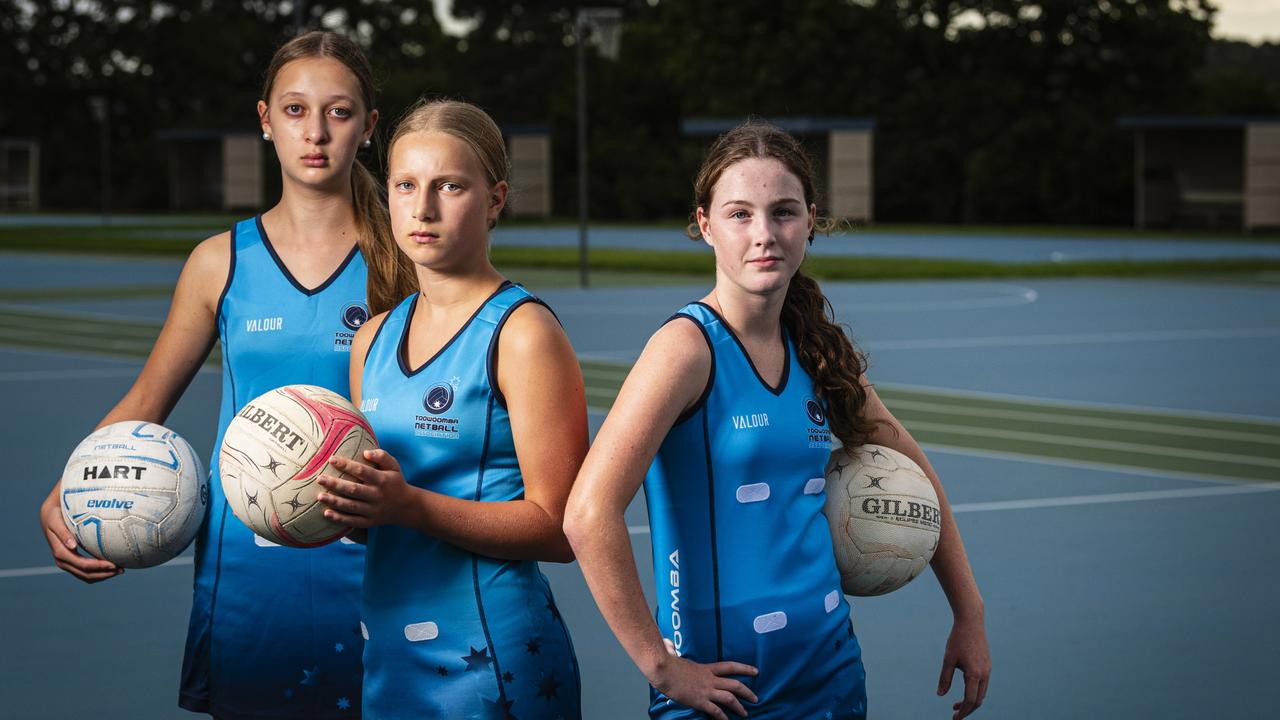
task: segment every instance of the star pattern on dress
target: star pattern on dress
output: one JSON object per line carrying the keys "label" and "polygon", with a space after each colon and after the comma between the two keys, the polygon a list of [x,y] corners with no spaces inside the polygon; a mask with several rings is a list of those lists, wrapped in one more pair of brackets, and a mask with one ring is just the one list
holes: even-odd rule
{"label": "star pattern on dress", "polygon": [[317,676],[319,673],[319,668],[316,666],[309,670],[305,668],[302,669],[303,679],[299,681],[299,684],[304,685],[312,685],[316,684]]}
{"label": "star pattern on dress", "polygon": [[512,713],[511,710],[514,700],[505,700],[500,698],[496,700],[483,699],[485,709],[489,717],[504,720],[518,720]]}
{"label": "star pattern on dress", "polygon": [[508,671],[503,673],[502,678],[504,683],[509,684],[514,680],[514,676],[512,672]]}
{"label": "star pattern on dress", "polygon": [[436,673],[441,676],[449,676],[449,671],[444,665],[440,665],[436,667]]}
{"label": "star pattern on dress", "polygon": [[460,376],[454,375],[450,380],[450,384],[455,390],[461,385],[461,380]]}
{"label": "star pattern on dress", "polygon": [[534,638],[526,642],[526,652],[535,655],[540,653],[541,642],[538,638]]}
{"label": "star pattern on dress", "polygon": [[338,709],[342,710],[346,710],[350,708],[351,704],[347,697],[341,697],[337,700],[336,704]]}
{"label": "star pattern on dress", "polygon": [[548,598],[546,607],[551,613],[554,620],[559,621],[561,618],[559,611],[552,599]]}
{"label": "star pattern on dress", "polygon": [[335,652],[340,653],[344,652],[345,648],[344,644],[340,642],[335,644],[334,649]]}
{"label": "star pattern on dress", "polygon": [[558,690],[561,685],[555,678],[554,672],[549,675],[544,677],[540,684],[536,697],[544,698],[549,702],[558,697]]}
{"label": "star pattern on dress", "polygon": [[481,670],[485,670],[493,660],[488,654],[488,648],[486,647],[482,650],[478,650],[472,646],[469,646],[471,653],[467,656],[460,658],[468,664],[464,671]]}

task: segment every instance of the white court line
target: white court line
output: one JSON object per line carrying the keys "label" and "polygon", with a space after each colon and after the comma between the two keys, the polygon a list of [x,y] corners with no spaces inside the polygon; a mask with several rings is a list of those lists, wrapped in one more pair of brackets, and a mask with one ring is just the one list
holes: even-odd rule
{"label": "white court line", "polygon": [[841,312],[894,312],[932,310],[962,310],[1012,306],[1030,304],[1038,301],[1038,292],[1032,288],[1013,285],[993,285],[997,288],[1011,288],[1014,292],[1006,294],[998,294],[994,296],[965,299],[914,301],[896,301],[874,302],[840,301]]}
{"label": "white court line", "polygon": [[1043,335],[995,336],[983,337],[872,341],[860,343],[862,349],[878,351],[944,349],[1021,346],[1155,342],[1210,339],[1250,338],[1280,336],[1280,327],[1256,327],[1171,331],[1129,331]]}
{"label": "white court line", "polygon": [[[65,572],[54,566],[41,566],[35,567],[0,570],[0,579],[60,574]],[[180,557],[155,567],[172,567],[192,565],[195,560],[191,557]]]}

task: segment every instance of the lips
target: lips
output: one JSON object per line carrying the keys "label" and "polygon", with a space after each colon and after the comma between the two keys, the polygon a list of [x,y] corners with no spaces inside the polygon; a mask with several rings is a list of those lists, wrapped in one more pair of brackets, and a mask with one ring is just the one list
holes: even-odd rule
{"label": "lips", "polygon": [[414,231],[409,234],[410,239],[416,243],[421,244],[430,244],[439,240],[439,236],[437,234],[425,231]]}
{"label": "lips", "polygon": [[310,154],[302,157],[302,160],[305,165],[309,167],[324,167],[328,165],[329,161],[328,156],[321,154]]}

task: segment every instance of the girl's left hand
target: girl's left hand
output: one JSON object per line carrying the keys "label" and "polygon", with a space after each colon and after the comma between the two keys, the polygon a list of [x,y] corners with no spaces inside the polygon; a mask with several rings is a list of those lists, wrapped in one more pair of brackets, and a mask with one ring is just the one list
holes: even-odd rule
{"label": "girl's left hand", "polygon": [[366,464],[340,457],[333,457],[330,466],[355,480],[347,480],[328,475],[321,475],[317,481],[326,491],[317,496],[317,500],[327,506],[324,514],[327,519],[356,528],[366,528],[379,525],[408,525],[407,517],[412,505],[412,496],[417,489],[408,485],[395,458],[382,449],[373,449],[363,453]]}
{"label": "girl's left hand", "polygon": [[939,695],[945,695],[950,690],[954,673],[957,668],[962,671],[964,682],[964,697],[953,705],[953,720],[961,720],[977,710],[984,702],[991,670],[991,662],[983,620],[957,617],[946,645],[942,670],[937,691]]}

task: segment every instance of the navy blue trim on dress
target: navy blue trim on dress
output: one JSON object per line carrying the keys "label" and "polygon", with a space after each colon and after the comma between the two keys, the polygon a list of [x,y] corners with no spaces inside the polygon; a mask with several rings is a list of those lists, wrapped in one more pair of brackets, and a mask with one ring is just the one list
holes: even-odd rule
{"label": "navy blue trim on dress", "polygon": [[452,345],[469,327],[484,307],[498,295],[512,285],[510,281],[505,280],[476,308],[468,319],[459,329],[437,352],[415,369],[410,369],[408,362],[408,339],[412,318],[420,297],[420,292],[410,296],[413,300],[406,316],[397,350],[397,359],[402,373],[407,377],[415,376],[428,366]]}
{"label": "navy blue trim on dress", "polygon": [[680,414],[673,424],[673,427],[678,426],[692,417],[704,406],[712,390],[716,374],[716,360],[714,346],[704,325],[695,317],[687,313],[679,312],[668,318],[664,325],[679,318],[686,318],[692,321],[699,330],[707,344],[711,359],[711,366],[707,382],[702,392],[694,404]]}
{"label": "navy blue trim on dress", "polygon": [[[481,624],[486,644],[493,660],[493,666],[500,704],[505,708],[506,704],[505,690],[495,645],[492,640],[484,609],[481,590],[478,575],[478,555],[472,552],[473,587],[479,619]],[[485,431],[474,499],[478,503],[481,499],[491,432],[491,426],[493,406],[492,394],[486,405],[486,416]]]}
{"label": "navy blue trim on dress", "polygon": [[300,292],[308,296],[312,296],[323,291],[340,277],[352,260],[358,251],[358,244],[354,244],[346,257],[322,284],[312,289],[308,289],[299,283],[275,251],[263,224],[261,214],[255,218],[261,240],[277,266],[286,279]]}
{"label": "navy blue trim on dress", "polygon": [[535,296],[528,296],[518,300],[509,307],[497,322],[489,343],[486,358],[486,374],[489,385],[499,406],[506,410],[507,406],[504,397],[498,385],[496,372],[498,343],[500,332],[513,311],[519,307],[530,302],[540,305],[551,311],[545,302]]}
{"label": "navy blue trim on dress", "polygon": [[230,230],[230,259],[227,279],[217,301],[215,308],[215,318],[220,317],[222,307],[225,299],[230,290],[236,267],[237,261],[237,230],[240,223],[235,223]]}
{"label": "navy blue trim on dress", "polygon": [[744,345],[721,315],[708,305],[699,301],[694,304],[700,305],[713,314],[720,322],[739,348],[761,385],[775,396],[779,396],[785,391],[789,378],[790,364],[790,349],[785,327],[781,329],[781,336],[784,353],[784,363],[782,375],[776,388],[768,384],[760,374]]}
{"label": "navy blue trim on dress", "polygon": [[716,633],[717,663],[724,660],[720,591],[719,582],[715,504],[716,500],[715,495],[714,473],[710,446],[708,413],[703,412],[702,419],[708,485],[709,503],[709,532],[713,590],[714,612]]}
{"label": "navy blue trim on dress", "polygon": [[362,361],[362,367],[367,366],[369,355],[372,353],[376,343],[392,314],[398,308],[391,308],[383,317],[377,328],[374,335],[366,349],[365,355]]}

